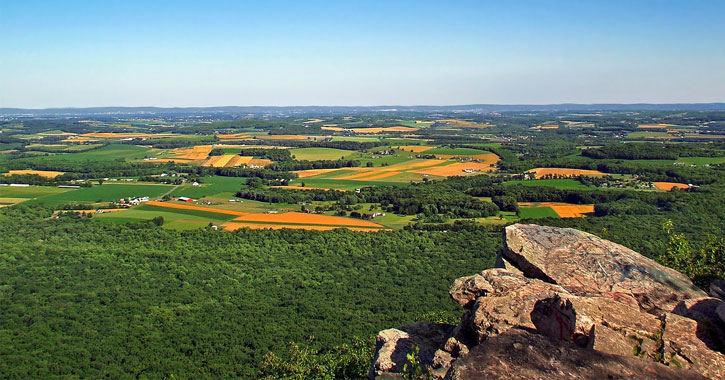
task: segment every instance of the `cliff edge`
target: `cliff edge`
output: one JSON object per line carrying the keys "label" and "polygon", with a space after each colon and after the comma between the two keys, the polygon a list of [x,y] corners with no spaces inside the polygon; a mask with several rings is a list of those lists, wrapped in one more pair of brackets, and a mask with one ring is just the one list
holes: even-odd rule
{"label": "cliff edge", "polygon": [[725,328],[722,292],[710,297],[683,275],[623,246],[574,229],[515,224],[504,228],[504,247],[497,260],[497,268],[457,279],[450,289],[450,297],[466,310],[457,326],[421,322],[382,331],[377,335],[377,350],[368,378],[379,380],[401,378],[409,353],[416,348],[418,360],[434,379],[527,379],[536,378],[559,379],[595,378],[686,379],[725,379]]}

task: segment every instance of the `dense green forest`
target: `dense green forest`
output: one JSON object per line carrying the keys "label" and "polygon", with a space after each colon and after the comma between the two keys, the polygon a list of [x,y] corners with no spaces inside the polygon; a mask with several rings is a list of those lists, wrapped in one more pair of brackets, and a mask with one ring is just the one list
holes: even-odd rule
{"label": "dense green forest", "polygon": [[112,225],[73,216],[49,219],[49,209],[18,206],[3,210],[0,220],[1,247],[0,262],[0,344],[3,363],[0,377],[11,379],[38,378],[150,378],[254,377],[263,357],[270,351],[280,352],[289,341],[303,342],[314,335],[316,347],[330,347],[354,341],[354,337],[366,339],[382,328],[420,319],[431,310],[460,313],[447,298],[447,288],[455,277],[491,266],[500,243],[499,235],[481,228],[452,234],[414,231],[359,233],[342,230],[327,232],[285,230],[220,232],[207,229],[183,232],[162,229],[154,223]]}

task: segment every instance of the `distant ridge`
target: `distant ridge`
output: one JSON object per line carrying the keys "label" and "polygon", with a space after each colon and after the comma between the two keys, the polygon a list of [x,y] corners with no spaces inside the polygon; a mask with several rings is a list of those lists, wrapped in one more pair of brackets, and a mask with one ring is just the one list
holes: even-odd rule
{"label": "distant ridge", "polygon": [[59,117],[99,115],[178,115],[201,114],[281,114],[286,115],[323,113],[328,114],[365,113],[390,112],[425,112],[429,113],[444,112],[479,113],[503,112],[550,111],[706,111],[725,110],[725,103],[681,103],[661,104],[645,103],[623,104],[583,104],[565,103],[561,104],[533,105],[474,104],[441,106],[433,105],[398,106],[393,105],[389,106],[233,106],[211,107],[105,107],[26,109],[20,108],[0,108],[0,116],[32,116]]}

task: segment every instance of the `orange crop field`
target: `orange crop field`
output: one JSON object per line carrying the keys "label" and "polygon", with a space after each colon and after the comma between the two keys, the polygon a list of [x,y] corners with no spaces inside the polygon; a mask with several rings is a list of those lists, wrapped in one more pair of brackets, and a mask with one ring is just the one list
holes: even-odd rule
{"label": "orange crop field", "polygon": [[559,202],[520,202],[519,207],[548,207],[554,210],[561,218],[583,217],[594,212],[594,205],[592,204],[581,205]]}
{"label": "orange crop field", "polygon": [[322,130],[337,131],[344,131],[345,129],[341,127],[333,126],[325,126],[321,127]]}
{"label": "orange crop field", "polygon": [[297,135],[259,135],[254,137],[258,138],[256,139],[269,140],[307,140],[309,136]]}
{"label": "orange crop field", "polygon": [[197,206],[179,203],[149,201],[144,204],[155,206],[167,208],[182,209],[202,211],[223,214],[241,216],[248,215],[248,213],[241,212],[230,210],[221,209]]}
{"label": "orange crop field", "polygon": [[564,205],[559,204],[555,205],[547,206],[552,208],[560,217],[565,218],[573,218],[584,217],[584,214],[589,214],[594,213],[594,205]]}
{"label": "orange crop field", "polygon": [[234,219],[234,222],[256,222],[269,223],[292,224],[315,225],[346,226],[382,228],[380,224],[367,221],[331,216],[315,214],[311,214],[296,212],[287,212],[279,214],[250,214]]}
{"label": "orange crop field", "polygon": [[433,149],[435,147],[429,146],[398,146],[392,148],[402,150],[409,152],[418,153],[425,152],[425,151]]}
{"label": "orange crop field", "polygon": [[530,173],[536,173],[537,178],[540,179],[548,175],[557,176],[569,177],[588,176],[604,176],[608,174],[595,170],[572,169],[566,168],[536,168],[528,171]]}
{"label": "orange crop field", "polygon": [[56,171],[31,170],[30,170],[10,170],[9,172],[4,174],[5,176],[20,175],[37,175],[41,177],[48,178],[54,178],[64,174],[64,172]]}
{"label": "orange crop field", "polygon": [[331,226],[303,225],[287,224],[273,224],[247,223],[227,222],[221,225],[225,230],[232,231],[243,228],[258,229],[299,229],[310,230],[327,231],[339,228],[347,228],[354,231],[376,232],[381,230],[378,228],[341,227]]}
{"label": "orange crop field", "polygon": [[667,182],[654,182],[654,184],[657,188],[661,190],[668,191],[672,190],[673,188],[682,189],[688,189],[690,186],[686,184],[681,183]]}
{"label": "orange crop field", "polygon": [[413,171],[415,173],[430,175],[447,177],[451,176],[471,174],[464,171],[467,170],[472,170],[476,172],[486,172],[496,170],[486,163],[468,162],[466,163],[456,163],[449,165],[418,169]]}

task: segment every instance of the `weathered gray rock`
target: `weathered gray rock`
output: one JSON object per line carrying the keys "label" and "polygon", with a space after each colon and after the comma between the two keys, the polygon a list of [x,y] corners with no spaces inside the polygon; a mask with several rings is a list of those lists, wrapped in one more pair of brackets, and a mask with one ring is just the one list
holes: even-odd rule
{"label": "weathered gray rock", "polygon": [[575,229],[516,224],[505,228],[503,256],[528,276],[559,285],[574,294],[581,295],[604,293],[622,294],[634,297],[642,309],[650,311],[672,311],[681,300],[706,297],[705,293],[693,285],[687,277],[676,271],[661,265],[628,248]]}
{"label": "weathered gray rock", "polygon": [[585,349],[521,329],[513,329],[488,340],[483,344],[473,348],[469,354],[453,363],[451,378],[457,380],[504,379],[508,380],[525,379],[659,379],[683,379],[693,380],[706,378],[698,374],[684,369],[668,367],[658,363],[644,361],[632,356],[628,357],[603,353],[593,350]]}
{"label": "weathered gray rock", "polygon": [[454,326],[442,324],[433,324],[422,322],[418,322],[394,329],[383,330],[378,334],[376,340],[377,351],[369,373],[369,378],[379,380],[399,377],[407,360],[407,354],[412,350],[414,345],[418,347],[421,364],[429,367],[433,362],[436,351],[445,344]]}

